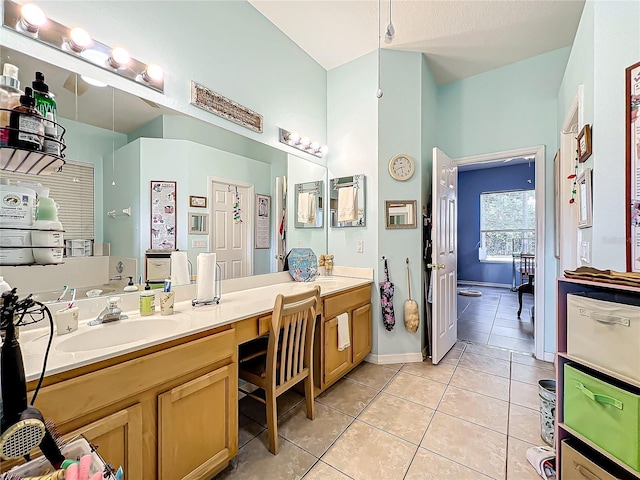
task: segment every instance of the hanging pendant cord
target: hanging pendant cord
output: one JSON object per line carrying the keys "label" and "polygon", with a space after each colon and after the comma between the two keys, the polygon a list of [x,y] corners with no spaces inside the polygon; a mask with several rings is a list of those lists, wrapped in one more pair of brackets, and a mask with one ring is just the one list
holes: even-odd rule
{"label": "hanging pendant cord", "polygon": [[381,21],[381,0],[378,0],[378,82],[376,95],[378,99],[382,97],[381,82],[381,35],[380,23]]}

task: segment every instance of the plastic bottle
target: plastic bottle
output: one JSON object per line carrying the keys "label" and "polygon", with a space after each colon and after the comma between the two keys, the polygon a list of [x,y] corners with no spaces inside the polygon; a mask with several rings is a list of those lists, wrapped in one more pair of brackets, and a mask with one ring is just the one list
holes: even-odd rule
{"label": "plastic bottle", "polygon": [[10,291],[11,289],[10,285],[6,282],[2,276],[0,276],[0,295],[6,291]]}
{"label": "plastic bottle", "polygon": [[31,235],[33,247],[52,247],[50,248],[33,248],[33,256],[37,264],[55,264],[63,262],[64,242],[62,224],[58,220],[55,203],[52,198],[43,197],[38,200],[36,219],[33,223],[33,230]]}
{"label": "plastic bottle", "polygon": [[36,107],[44,119],[50,111],[53,115],[53,121],[57,121],[57,107],[53,93],[49,91],[49,87],[45,82],[45,78],[43,72],[36,72],[36,79],[31,83],[34,91],[34,97],[36,101]]}
{"label": "plastic bottle", "polygon": [[45,125],[45,135],[43,149],[44,153],[49,155],[60,156],[61,151],[60,144],[58,141],[57,129],[52,112],[48,112],[46,116]]}
{"label": "plastic bottle", "polygon": [[10,111],[20,104],[20,96],[24,93],[19,90],[20,84],[18,77],[18,67],[9,63],[5,63],[3,69],[3,74],[0,78],[0,110],[0,126],[0,147],[7,146],[9,141],[9,131],[6,127],[10,127]]}
{"label": "plastic bottle", "polygon": [[30,87],[26,87],[24,95],[20,95],[20,104],[12,110],[10,117],[10,126],[12,129],[9,134],[9,145],[13,147],[30,150],[42,151],[44,136],[44,120],[40,114],[35,108],[35,100],[32,95],[33,91]]}

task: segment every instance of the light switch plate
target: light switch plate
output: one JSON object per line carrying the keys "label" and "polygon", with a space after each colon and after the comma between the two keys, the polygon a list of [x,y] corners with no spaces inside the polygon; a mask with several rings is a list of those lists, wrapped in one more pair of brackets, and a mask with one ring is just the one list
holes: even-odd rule
{"label": "light switch plate", "polygon": [[357,242],[356,253],[363,253],[363,240],[358,240]]}
{"label": "light switch plate", "polygon": [[203,239],[196,239],[192,240],[192,248],[207,248],[207,240]]}

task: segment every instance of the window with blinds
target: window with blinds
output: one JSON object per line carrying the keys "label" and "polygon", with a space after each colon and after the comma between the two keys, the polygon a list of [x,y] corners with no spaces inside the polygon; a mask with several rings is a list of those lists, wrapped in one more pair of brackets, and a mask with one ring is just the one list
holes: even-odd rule
{"label": "window with blinds", "polygon": [[78,239],[94,239],[94,164],[67,161],[61,171],[47,176],[38,176],[2,171],[1,176],[10,180],[13,185],[18,181],[33,183],[39,183],[50,188],[50,196],[59,206],[58,217],[65,231],[64,236],[65,240]]}

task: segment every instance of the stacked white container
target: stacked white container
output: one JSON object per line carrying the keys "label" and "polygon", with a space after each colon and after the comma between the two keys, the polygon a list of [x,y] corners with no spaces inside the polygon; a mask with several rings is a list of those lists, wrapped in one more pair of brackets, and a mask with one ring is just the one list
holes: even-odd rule
{"label": "stacked white container", "polygon": [[33,248],[33,257],[38,264],[55,264],[63,262],[64,248],[63,230],[61,222],[58,221],[56,204],[52,199],[45,197],[40,197],[38,203],[36,218],[33,224],[32,239],[32,246],[41,248]]}
{"label": "stacked white container", "polygon": [[8,180],[3,179],[4,183],[0,184],[0,265],[20,265],[33,263],[34,259],[31,247],[31,229],[34,216],[36,193],[33,189],[9,184]]}

